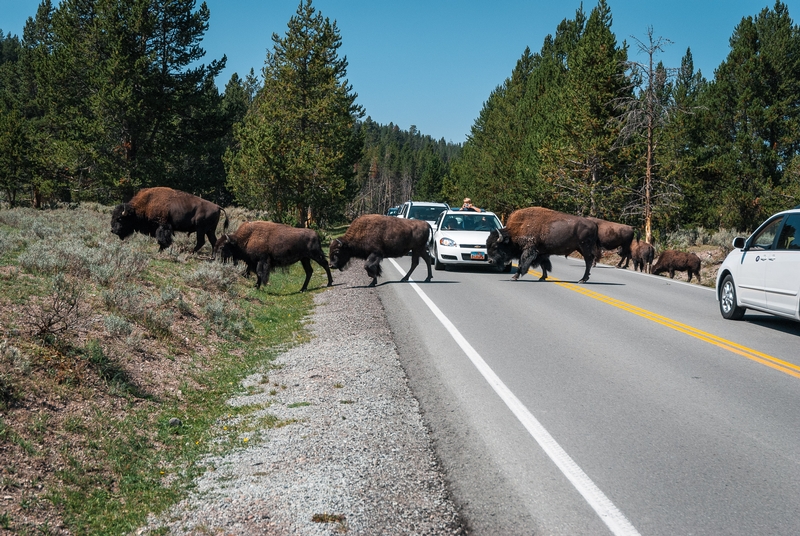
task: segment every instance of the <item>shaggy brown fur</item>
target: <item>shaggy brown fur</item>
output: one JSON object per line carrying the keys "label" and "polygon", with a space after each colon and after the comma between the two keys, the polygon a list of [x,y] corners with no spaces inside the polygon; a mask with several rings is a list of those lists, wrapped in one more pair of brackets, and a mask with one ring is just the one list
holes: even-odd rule
{"label": "shaggy brown fur", "polygon": [[698,283],[701,281],[700,273],[701,265],[701,260],[696,254],[674,250],[665,250],[659,257],[651,272],[656,275],[668,271],[670,278],[674,278],[675,271],[686,271],[688,274],[688,281],[691,282],[693,274],[697,276]]}
{"label": "shaggy brown fur", "polygon": [[427,267],[427,274],[426,282],[432,280],[431,263],[428,253],[428,243],[432,235],[430,225],[422,220],[408,219],[372,214],[357,217],[350,225],[344,236],[331,242],[329,254],[332,268],[343,270],[352,258],[366,259],[364,267],[372,281],[369,286],[375,286],[382,272],[380,264],[384,257],[403,257],[410,251],[412,256],[410,269],[400,281],[407,281],[422,257]]}
{"label": "shaggy brown fur", "polygon": [[511,278],[516,280],[532,266],[540,266],[542,270],[541,280],[546,280],[548,271],[552,271],[552,265],[549,259],[550,255],[567,255],[578,250],[586,262],[586,269],[580,283],[588,280],[598,242],[598,227],[596,223],[586,218],[563,213],[541,207],[532,207],[514,211],[509,217],[505,228],[492,231],[487,239],[487,252],[490,263],[503,266],[514,258],[520,259],[517,273]]}
{"label": "shaggy brown fur", "polygon": [[[156,237],[162,251],[171,245],[174,232],[197,233],[197,242],[194,252],[198,251],[205,243],[206,236],[213,247],[216,243],[216,229],[223,209],[216,204],[185,192],[165,187],[154,187],[140,190],[128,203],[117,205],[112,214],[112,232],[123,239],[136,232]],[[228,227],[228,219],[226,214],[224,229]]]}
{"label": "shaggy brown fur", "polygon": [[651,273],[655,250],[653,246],[646,242],[637,240],[631,244],[631,257],[634,267],[634,271],[638,270],[647,273]]}
{"label": "shaggy brown fur", "polygon": [[[608,251],[619,249],[620,260],[616,266],[619,267],[627,268],[631,257],[631,244],[634,238],[634,229],[628,225],[612,222],[597,218],[589,217],[588,219],[595,222],[598,227],[598,239],[599,247],[596,253],[594,264],[602,257],[602,252],[601,248]],[[622,266],[623,260],[626,264]]]}
{"label": "shaggy brown fur", "polygon": [[247,272],[253,271],[257,274],[256,288],[260,288],[261,284],[267,284],[271,270],[277,267],[286,267],[301,261],[306,277],[300,292],[306,291],[313,272],[310,260],[316,261],[326,272],[328,279],[328,286],[332,286],[333,281],[329,265],[321,247],[319,236],[312,229],[298,228],[267,221],[244,222],[233,234],[221,236],[214,249],[224,262],[232,258],[235,264],[240,260],[246,263],[248,268]]}

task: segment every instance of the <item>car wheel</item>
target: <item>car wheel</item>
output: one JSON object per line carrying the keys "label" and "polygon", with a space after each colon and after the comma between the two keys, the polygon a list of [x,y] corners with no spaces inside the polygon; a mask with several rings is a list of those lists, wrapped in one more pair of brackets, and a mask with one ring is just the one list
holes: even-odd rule
{"label": "car wheel", "polygon": [[727,275],[723,280],[720,290],[719,300],[720,312],[725,319],[738,320],[742,318],[746,309],[737,305],[736,291],[733,279],[731,275]]}
{"label": "car wheel", "polygon": [[434,248],[433,256],[435,263],[434,261],[434,266],[435,270],[440,270],[438,271],[445,270],[447,266],[443,263],[439,261],[438,255],[438,251]]}

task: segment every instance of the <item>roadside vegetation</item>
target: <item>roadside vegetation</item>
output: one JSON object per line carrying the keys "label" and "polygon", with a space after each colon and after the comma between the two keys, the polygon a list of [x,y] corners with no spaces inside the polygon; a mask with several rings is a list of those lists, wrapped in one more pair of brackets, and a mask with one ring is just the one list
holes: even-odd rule
{"label": "roadside vegetation", "polygon": [[[240,389],[239,380],[256,369],[265,370],[263,390],[282,389],[269,383],[269,363],[280,349],[307,339],[303,323],[312,306],[313,292],[325,286],[317,270],[307,293],[298,293],[301,265],[273,273],[269,285],[256,292],[253,279],[244,279],[243,268],[212,261],[209,246],[192,255],[194,236],[178,235],[172,248],[160,254],[154,240],[137,234],[122,242],[109,232],[110,207],[86,204],[44,211],[22,208],[0,210],[0,533],[31,534],[123,534],[142,524],[149,512],[159,512],[182,496],[202,469],[197,463],[203,456],[257,440],[256,429],[287,424],[275,419],[254,423],[246,416],[257,408],[230,408],[224,402]],[[244,219],[260,215],[229,208],[234,228]]]}

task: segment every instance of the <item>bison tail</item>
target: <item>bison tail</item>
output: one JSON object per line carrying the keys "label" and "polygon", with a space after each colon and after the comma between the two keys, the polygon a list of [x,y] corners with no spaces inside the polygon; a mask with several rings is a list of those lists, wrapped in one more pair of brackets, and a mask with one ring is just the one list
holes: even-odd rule
{"label": "bison tail", "polygon": [[229,219],[227,214],[223,207],[219,209],[223,212],[224,216],[225,214],[225,219],[223,225],[223,229],[226,230],[228,229],[229,223]]}

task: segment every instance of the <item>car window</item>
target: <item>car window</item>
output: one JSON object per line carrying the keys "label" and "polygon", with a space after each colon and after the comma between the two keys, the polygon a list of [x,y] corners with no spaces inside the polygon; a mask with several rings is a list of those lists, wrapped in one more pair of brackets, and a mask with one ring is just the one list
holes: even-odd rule
{"label": "car window", "polygon": [[462,223],[459,218],[453,215],[449,215],[444,218],[442,229],[449,230],[459,230],[463,229]]}
{"label": "car window", "polygon": [[437,219],[437,216],[445,209],[442,207],[435,207],[417,206],[413,206],[409,212],[408,219],[416,219],[432,221]]}
{"label": "car window", "polygon": [[775,241],[775,237],[782,220],[782,218],[777,218],[770,222],[755,235],[750,239],[749,249],[760,250],[767,250],[772,249]]}
{"label": "car window", "polygon": [[466,230],[485,231],[491,231],[501,227],[499,220],[493,215],[487,215],[478,213],[473,215],[464,215],[464,227]]}
{"label": "car window", "polygon": [[793,250],[800,251],[800,234],[798,234],[797,230],[800,225],[800,214],[791,214],[785,217],[786,219],[777,243],[777,249],[782,250]]}

